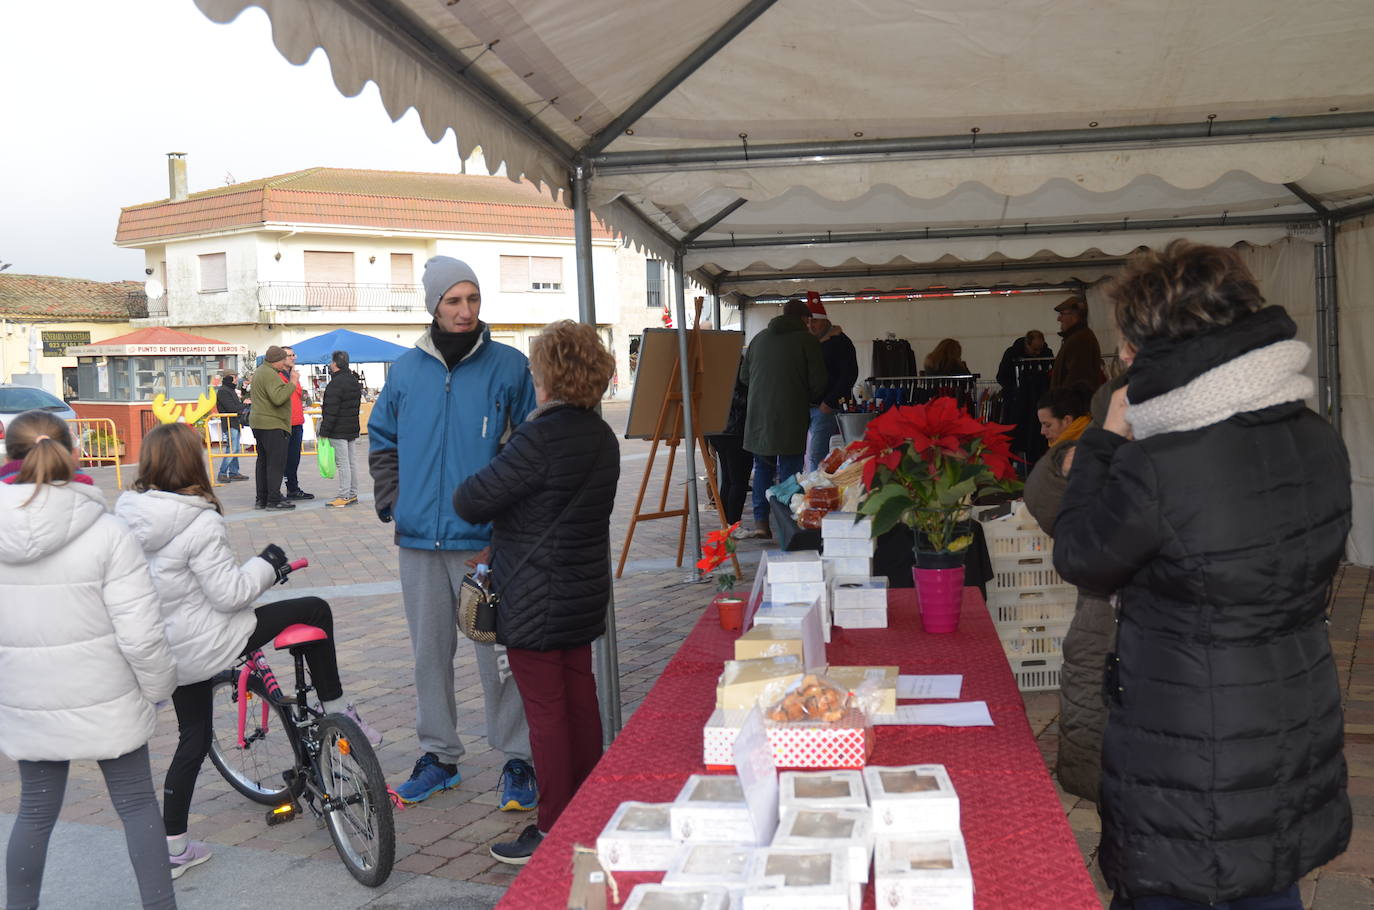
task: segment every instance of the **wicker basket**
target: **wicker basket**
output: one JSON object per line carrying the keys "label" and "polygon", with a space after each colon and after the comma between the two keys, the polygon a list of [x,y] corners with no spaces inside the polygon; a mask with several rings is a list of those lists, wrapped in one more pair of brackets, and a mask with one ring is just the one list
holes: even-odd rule
{"label": "wicker basket", "polygon": [[861,482],[864,466],[869,459],[861,459],[833,473],[823,475],[837,487],[842,487]]}

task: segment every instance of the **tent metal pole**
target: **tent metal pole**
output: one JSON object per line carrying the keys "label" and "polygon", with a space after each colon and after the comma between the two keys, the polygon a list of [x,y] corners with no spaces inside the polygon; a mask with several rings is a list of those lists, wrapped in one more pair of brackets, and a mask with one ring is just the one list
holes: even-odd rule
{"label": "tent metal pole", "polygon": [[1224,145],[1240,139],[1299,137],[1374,129],[1374,112],[1355,112],[1306,116],[1259,118],[1232,121],[1206,120],[1176,124],[1159,124],[1083,129],[1043,130],[1002,133],[968,133],[942,136],[800,142],[617,152],[602,152],[591,157],[599,175],[661,170],[693,164],[709,167],[774,165],[781,161],[799,164],[819,164],[834,158],[861,158],[870,156],[954,153],[1063,152],[1068,147],[1111,147],[1159,143],[1190,145]]}
{"label": "tent metal pole", "polygon": [[674,274],[676,286],[675,317],[679,351],[679,375],[682,395],[684,464],[687,474],[686,487],[689,539],[692,568],[691,581],[701,580],[701,571],[697,568],[695,555],[701,551],[701,536],[697,479],[695,416],[693,409],[692,387],[694,379],[689,358],[686,311],[685,306],[686,278],[683,269],[683,255],[680,249],[674,256]]}
{"label": "tent metal pole", "polygon": [[712,326],[719,331],[722,327],[722,317],[719,284],[717,281],[712,287]]}
{"label": "tent metal pole", "polygon": [[1316,302],[1314,326],[1317,366],[1317,390],[1318,412],[1329,421],[1332,421],[1331,366],[1328,344],[1330,335],[1332,294],[1334,289],[1327,277],[1331,265],[1326,228],[1332,221],[1331,213],[1323,202],[1296,182],[1284,183],[1285,188],[1307,205],[1321,220],[1323,231],[1323,241],[1314,247],[1315,292]]}
{"label": "tent metal pole", "polygon": [[1344,208],[1332,209],[1331,212],[1334,218],[1340,222],[1367,215],[1374,214],[1374,200],[1368,200],[1368,201],[1352,205]]}
{"label": "tent metal pole", "polygon": [[748,202],[746,198],[737,198],[736,200],[714,215],[701,223],[695,228],[684,236],[682,243],[689,244],[714,227],[735,211]]}
{"label": "tent metal pole", "polygon": [[582,155],[594,155],[602,151],[664,98],[680,85],[776,2],[776,0],[750,0],[747,4],[627,108],[623,113],[593,136],[583,150]]}
{"label": "tent metal pole", "polygon": [[1339,335],[1337,268],[1337,257],[1336,246],[1337,238],[1336,223],[1333,218],[1325,218],[1323,222],[1323,266],[1321,275],[1326,287],[1326,337],[1321,340],[1326,351],[1327,389],[1329,397],[1329,419],[1339,436],[1341,432],[1342,416]]}
{"label": "tent metal pole", "polygon": [[[621,729],[622,723],[620,679],[614,589],[612,584],[606,612],[605,631],[596,641],[593,650],[593,669],[597,681],[598,704],[602,723],[603,746],[609,746]],[[578,295],[579,321],[596,327],[591,217],[589,203],[590,178],[585,167],[579,165],[574,168],[571,177],[574,215],[575,251]],[[611,566],[611,553],[607,548],[607,571]]]}
{"label": "tent metal pole", "polygon": [[866,243],[931,239],[946,239],[1089,234],[1157,230],[1183,230],[1195,228],[1315,224],[1319,217],[1310,213],[1295,214],[1235,215],[1211,217],[1100,222],[1065,224],[1060,223],[1013,225],[990,228],[977,227],[969,228],[917,229],[897,231],[819,234],[741,238],[730,240],[698,240],[686,247],[689,252],[720,249],[742,249],[783,246],[819,246],[850,243]]}
{"label": "tent metal pole", "polygon": [[777,281],[811,281],[834,278],[873,278],[878,280],[919,275],[1021,271],[1073,270],[1087,267],[1112,268],[1125,264],[1124,258],[1105,258],[1101,259],[1026,263],[1017,261],[982,265],[918,266],[902,269],[867,268],[863,269],[842,269],[801,272],[782,272],[771,274],[740,274],[722,273],[715,287]]}

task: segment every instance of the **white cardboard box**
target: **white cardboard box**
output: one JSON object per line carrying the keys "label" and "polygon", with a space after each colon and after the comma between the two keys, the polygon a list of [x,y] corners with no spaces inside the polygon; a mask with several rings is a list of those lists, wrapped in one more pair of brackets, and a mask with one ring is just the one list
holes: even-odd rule
{"label": "white cardboard box", "polygon": [[[827,541],[840,538],[851,538],[872,539],[872,517],[861,517],[855,512],[834,511],[828,513],[822,517],[821,530],[823,539]],[[856,524],[855,518],[859,519]]]}
{"label": "white cardboard box", "polygon": [[832,576],[871,576],[872,566],[872,557],[854,556],[833,556],[825,555],[820,557]]}
{"label": "white cardboard box", "polygon": [[886,609],[888,601],[888,578],[856,575],[836,575],[829,580],[832,609]]}
{"label": "white cardboard box", "polygon": [[742,890],[746,882],[749,860],[756,848],[747,845],[711,843],[686,843],[680,845],[669,866],[663,880],[664,884],[683,886],[707,886],[711,885]]}
{"label": "white cardboard box", "polygon": [[908,835],[880,836],[877,840],[874,859],[875,898],[877,906],[899,910],[973,910],[973,884],[964,840],[957,832],[940,835]]}
{"label": "white cardboard box", "polygon": [[821,581],[825,580],[823,566],[816,551],[799,551],[795,552],[773,551],[767,554],[767,580],[770,584]]}
{"label": "white cardboard box", "polygon": [[649,803],[630,801],[621,804],[597,838],[597,853],[603,867],[609,871],[662,871],[668,869],[680,846],[679,842],[673,839],[670,829],[670,803]]}
{"label": "white cardboard box", "polygon": [[884,607],[867,609],[848,609],[834,611],[832,619],[834,626],[852,629],[883,629],[888,627],[887,611]]}
{"label": "white cardboard box", "polygon": [[670,807],[670,831],[673,838],[680,841],[704,841],[747,844],[753,844],[757,835],[737,775],[691,775]]}
{"label": "white cardboard box", "polygon": [[874,555],[875,543],[871,538],[866,539],[855,537],[841,537],[837,538],[825,538],[823,544],[823,556],[834,557],[866,557],[870,558]]}
{"label": "white cardboard box", "polygon": [[814,581],[798,582],[776,582],[769,580],[767,599],[775,603],[791,604],[796,603],[810,603],[826,597],[828,593],[826,583],[822,578]]}
{"label": "white cardboard box", "polygon": [[742,910],[850,910],[861,906],[861,885],[851,881],[847,866],[847,852],[842,850],[821,850],[772,846],[757,849],[751,858],[748,879],[742,902]]}
{"label": "white cardboard box", "polygon": [[850,881],[862,884],[868,881],[873,845],[869,808],[865,807],[832,809],[816,808],[792,808],[783,813],[773,840],[773,846],[787,846],[811,849],[833,849],[845,851]]}
{"label": "white cardboard box", "polygon": [[810,602],[800,603],[789,603],[766,601],[760,605],[753,618],[754,624],[784,623],[800,623],[805,617],[810,607]]}
{"label": "white cardboard box", "polygon": [[634,886],[622,910],[729,910],[731,903],[730,895],[726,888],[715,886],[676,886],[664,884],[645,883]]}
{"label": "white cardboard box", "polygon": [[803,673],[803,662],[793,654],[784,656],[725,662],[723,671],[718,682],[717,707],[725,709],[748,709],[753,707],[762,693],[775,681],[781,680],[788,684]]}
{"label": "white cardboard box", "polygon": [[780,812],[800,808],[849,808],[868,809],[867,795],[861,772],[856,770],[833,770],[816,772],[782,771],[779,780],[780,785],[779,806]]}
{"label": "white cardboard box", "polygon": [[873,830],[878,836],[917,833],[957,833],[960,829],[959,800],[944,765],[929,764],[901,766],[869,766],[862,769],[873,815]]}

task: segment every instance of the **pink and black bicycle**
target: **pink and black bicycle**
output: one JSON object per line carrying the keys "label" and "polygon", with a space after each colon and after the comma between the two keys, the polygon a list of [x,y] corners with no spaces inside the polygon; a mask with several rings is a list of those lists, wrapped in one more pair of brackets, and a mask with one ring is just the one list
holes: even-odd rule
{"label": "pink and black bicycle", "polygon": [[[269,826],[297,819],[305,806],[328,830],[342,861],[355,879],[369,887],[378,887],[390,876],[395,856],[393,808],[381,766],[370,743],[354,721],[342,714],[325,714],[307,701],[312,689],[301,645],[326,638],[326,633],[317,627],[299,624],[287,628],[273,640],[273,648],[291,653],[295,668],[295,696],[282,690],[262,650],[253,651],[214,679],[211,762],[233,788],[253,801],[272,807],[265,816]],[[307,559],[291,563],[292,571],[306,566]]]}

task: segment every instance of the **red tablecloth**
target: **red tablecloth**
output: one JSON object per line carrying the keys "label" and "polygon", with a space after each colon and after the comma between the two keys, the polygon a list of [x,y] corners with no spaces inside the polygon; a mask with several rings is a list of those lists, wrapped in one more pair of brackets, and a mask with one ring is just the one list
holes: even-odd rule
{"label": "red tablecloth", "polygon": [[[903,674],[964,674],[961,700],[986,700],[995,726],[960,728],[900,726],[876,726],[871,765],[944,764],[960,797],[962,829],[972,867],[976,908],[1032,910],[1098,910],[1101,906],[1028,724],[1021,699],[984,602],[976,589],[966,588],[959,631],[931,636],[920,630],[914,589],[891,591],[888,630],[835,630],[826,652],[832,665],[897,665]],[[570,884],[571,849],[574,842],[593,847],[599,833],[622,800],[670,802],[691,773],[702,773],[702,728],[714,707],[716,681],[723,661],[732,657],[734,634],[721,631],[715,609],[708,608],[658,681],[531,860],[512,883],[499,908],[564,908]],[[661,880],[661,873],[615,873],[623,901],[635,883]],[[866,887],[865,908],[874,908],[872,885]]]}

